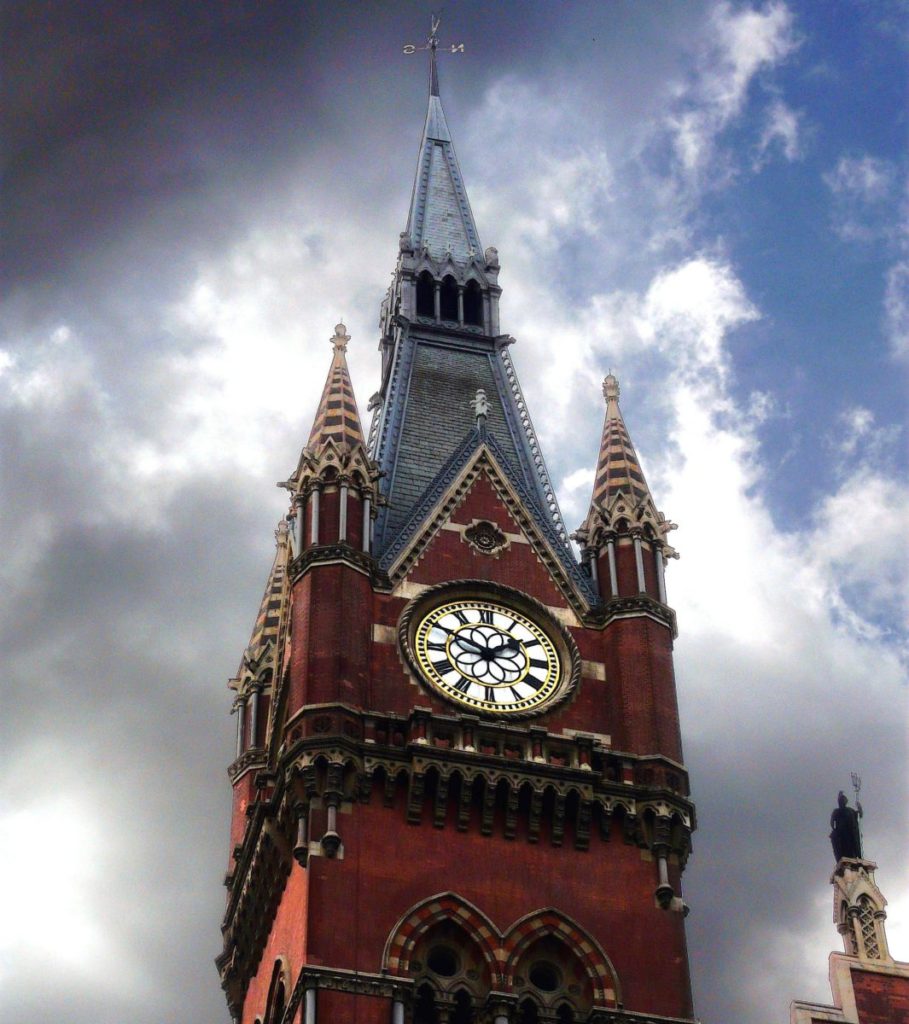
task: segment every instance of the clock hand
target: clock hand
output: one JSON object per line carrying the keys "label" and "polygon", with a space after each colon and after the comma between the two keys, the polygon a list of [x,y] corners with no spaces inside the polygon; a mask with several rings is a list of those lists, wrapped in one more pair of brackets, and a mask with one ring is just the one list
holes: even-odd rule
{"label": "clock hand", "polygon": [[482,656],[488,651],[488,648],[484,648],[475,642],[458,635],[454,638],[456,643],[463,648],[469,647]]}

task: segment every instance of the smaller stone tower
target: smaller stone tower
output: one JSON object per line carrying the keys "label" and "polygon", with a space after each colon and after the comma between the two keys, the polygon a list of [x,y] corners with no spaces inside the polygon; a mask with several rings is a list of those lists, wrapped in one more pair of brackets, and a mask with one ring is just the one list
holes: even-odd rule
{"label": "smaller stone tower", "polygon": [[[833,1006],[792,1001],[789,1024],[909,1024],[909,963],[895,961],[890,954],[885,929],[886,901],[873,877],[878,865],[864,857],[858,832],[856,812],[846,806],[847,802],[841,792],[839,811],[834,811],[832,840],[835,852],[846,850],[859,856],[839,856],[830,880],[833,887],[833,919],[844,943],[844,953],[832,952],[829,959],[829,975],[833,999]],[[837,833],[850,832],[848,838]]]}

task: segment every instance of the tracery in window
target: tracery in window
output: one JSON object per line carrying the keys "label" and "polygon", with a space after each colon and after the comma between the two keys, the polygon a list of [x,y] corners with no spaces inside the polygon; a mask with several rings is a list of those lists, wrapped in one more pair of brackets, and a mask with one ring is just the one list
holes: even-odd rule
{"label": "tracery in window", "polygon": [[515,970],[514,985],[523,998],[518,1002],[521,1009],[520,1024],[536,1024],[536,1020],[556,1021],[560,1024],[569,1024],[586,1019],[594,1003],[593,987],[585,966],[572,949],[558,938],[551,935],[544,935],[529,944],[523,952]]}
{"label": "tracery in window", "polygon": [[415,982],[416,995],[413,1011],[413,1024],[435,1024],[444,1018],[450,1024],[475,1024],[478,1012],[492,986],[488,964],[481,948],[472,936],[455,921],[444,919],[431,926],[415,945],[410,962],[410,970]]}
{"label": "tracery in window", "polygon": [[881,955],[878,937],[877,924],[874,914],[874,907],[870,897],[862,896],[859,900],[859,922],[864,950],[867,957],[871,959],[880,959]]}

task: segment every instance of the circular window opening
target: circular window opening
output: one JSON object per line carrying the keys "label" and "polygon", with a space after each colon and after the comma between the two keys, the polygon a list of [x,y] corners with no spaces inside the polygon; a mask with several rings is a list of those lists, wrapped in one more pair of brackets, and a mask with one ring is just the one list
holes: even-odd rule
{"label": "circular window opening", "polygon": [[430,950],[427,959],[427,967],[434,973],[443,977],[452,977],[458,972],[460,964],[457,955],[451,948],[444,946],[437,946]]}
{"label": "circular window opening", "polygon": [[560,978],[559,973],[555,967],[551,964],[546,962],[538,962],[533,965],[530,970],[529,975],[530,982],[537,988],[545,992],[552,992],[559,988],[560,984]]}

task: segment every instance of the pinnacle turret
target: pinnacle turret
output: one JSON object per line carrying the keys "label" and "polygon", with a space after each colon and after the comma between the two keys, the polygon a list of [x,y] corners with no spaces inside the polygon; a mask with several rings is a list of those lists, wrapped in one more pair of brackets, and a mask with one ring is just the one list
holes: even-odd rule
{"label": "pinnacle turret", "polygon": [[[582,548],[583,556],[595,581],[602,579],[604,596],[654,593],[663,604],[666,600],[663,568],[666,559],[677,554],[664,538],[676,526],[657,510],[639,463],[619,406],[620,387],[617,378],[611,373],[602,381],[606,410],[590,507],[584,522],[573,536]],[[624,572],[622,547],[628,545],[634,556]],[[604,550],[609,575],[600,575],[597,564]],[[608,591],[604,586],[608,577]]]}

